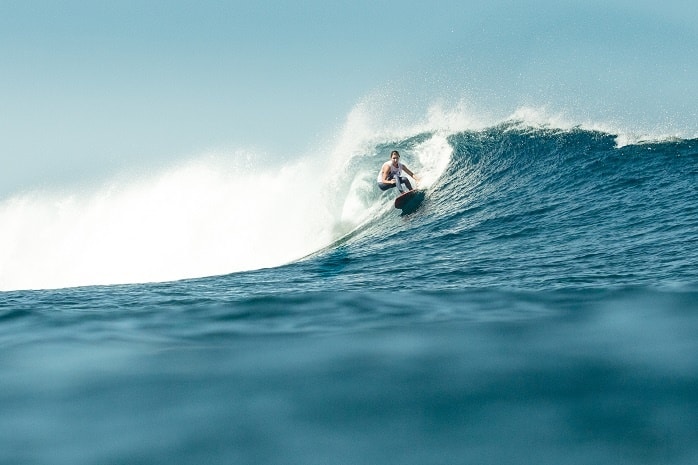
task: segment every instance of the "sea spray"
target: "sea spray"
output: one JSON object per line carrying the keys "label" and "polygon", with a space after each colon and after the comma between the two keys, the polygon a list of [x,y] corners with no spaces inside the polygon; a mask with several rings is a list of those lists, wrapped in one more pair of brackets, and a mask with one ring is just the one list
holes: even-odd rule
{"label": "sea spray", "polygon": [[31,192],[12,197],[0,204],[0,220],[4,226],[0,232],[0,289],[64,287],[82,285],[161,281],[218,274],[277,265],[297,258],[315,249],[329,240],[324,209],[312,207],[322,204],[322,192],[313,181],[318,175],[305,160],[246,169],[224,158],[204,156],[157,173],[130,180],[120,178],[95,189],[64,192]]}

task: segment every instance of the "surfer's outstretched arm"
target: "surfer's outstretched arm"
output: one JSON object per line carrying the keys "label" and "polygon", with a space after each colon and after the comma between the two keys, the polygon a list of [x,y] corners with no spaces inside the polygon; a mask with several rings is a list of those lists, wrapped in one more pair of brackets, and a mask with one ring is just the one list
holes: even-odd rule
{"label": "surfer's outstretched arm", "polygon": [[403,164],[402,167],[403,171],[404,171],[408,174],[414,179],[417,184],[419,183],[419,179],[408,167]]}

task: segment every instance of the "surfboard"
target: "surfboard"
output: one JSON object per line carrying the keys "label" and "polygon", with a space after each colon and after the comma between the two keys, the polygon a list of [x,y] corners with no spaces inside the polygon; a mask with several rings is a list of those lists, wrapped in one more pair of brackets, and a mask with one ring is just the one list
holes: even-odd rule
{"label": "surfboard", "polygon": [[402,213],[405,214],[410,213],[416,210],[421,204],[425,197],[425,191],[416,189],[409,191],[404,193],[398,196],[395,200],[395,208],[402,210]]}

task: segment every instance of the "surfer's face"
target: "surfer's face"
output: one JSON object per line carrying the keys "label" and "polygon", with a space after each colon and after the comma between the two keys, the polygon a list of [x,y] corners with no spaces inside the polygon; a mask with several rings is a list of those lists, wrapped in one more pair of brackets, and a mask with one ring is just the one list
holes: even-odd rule
{"label": "surfer's face", "polygon": [[391,156],[392,164],[397,167],[400,156],[396,154],[394,154]]}

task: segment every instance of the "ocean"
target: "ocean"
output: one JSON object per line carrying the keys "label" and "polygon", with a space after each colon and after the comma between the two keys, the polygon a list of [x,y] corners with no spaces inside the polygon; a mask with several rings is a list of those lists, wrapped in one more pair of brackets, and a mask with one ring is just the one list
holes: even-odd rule
{"label": "ocean", "polygon": [[[0,463],[13,464],[551,464],[696,464],[698,456],[698,140],[673,137],[636,138],[583,125],[536,124],[514,119],[472,128],[420,127],[393,133],[350,130],[328,151],[296,161],[259,156],[210,154],[192,162],[77,189],[23,192],[0,201]],[[405,216],[391,206],[395,193],[378,191],[374,177],[392,150],[400,150],[403,162],[419,175],[427,198],[416,212]]]}

